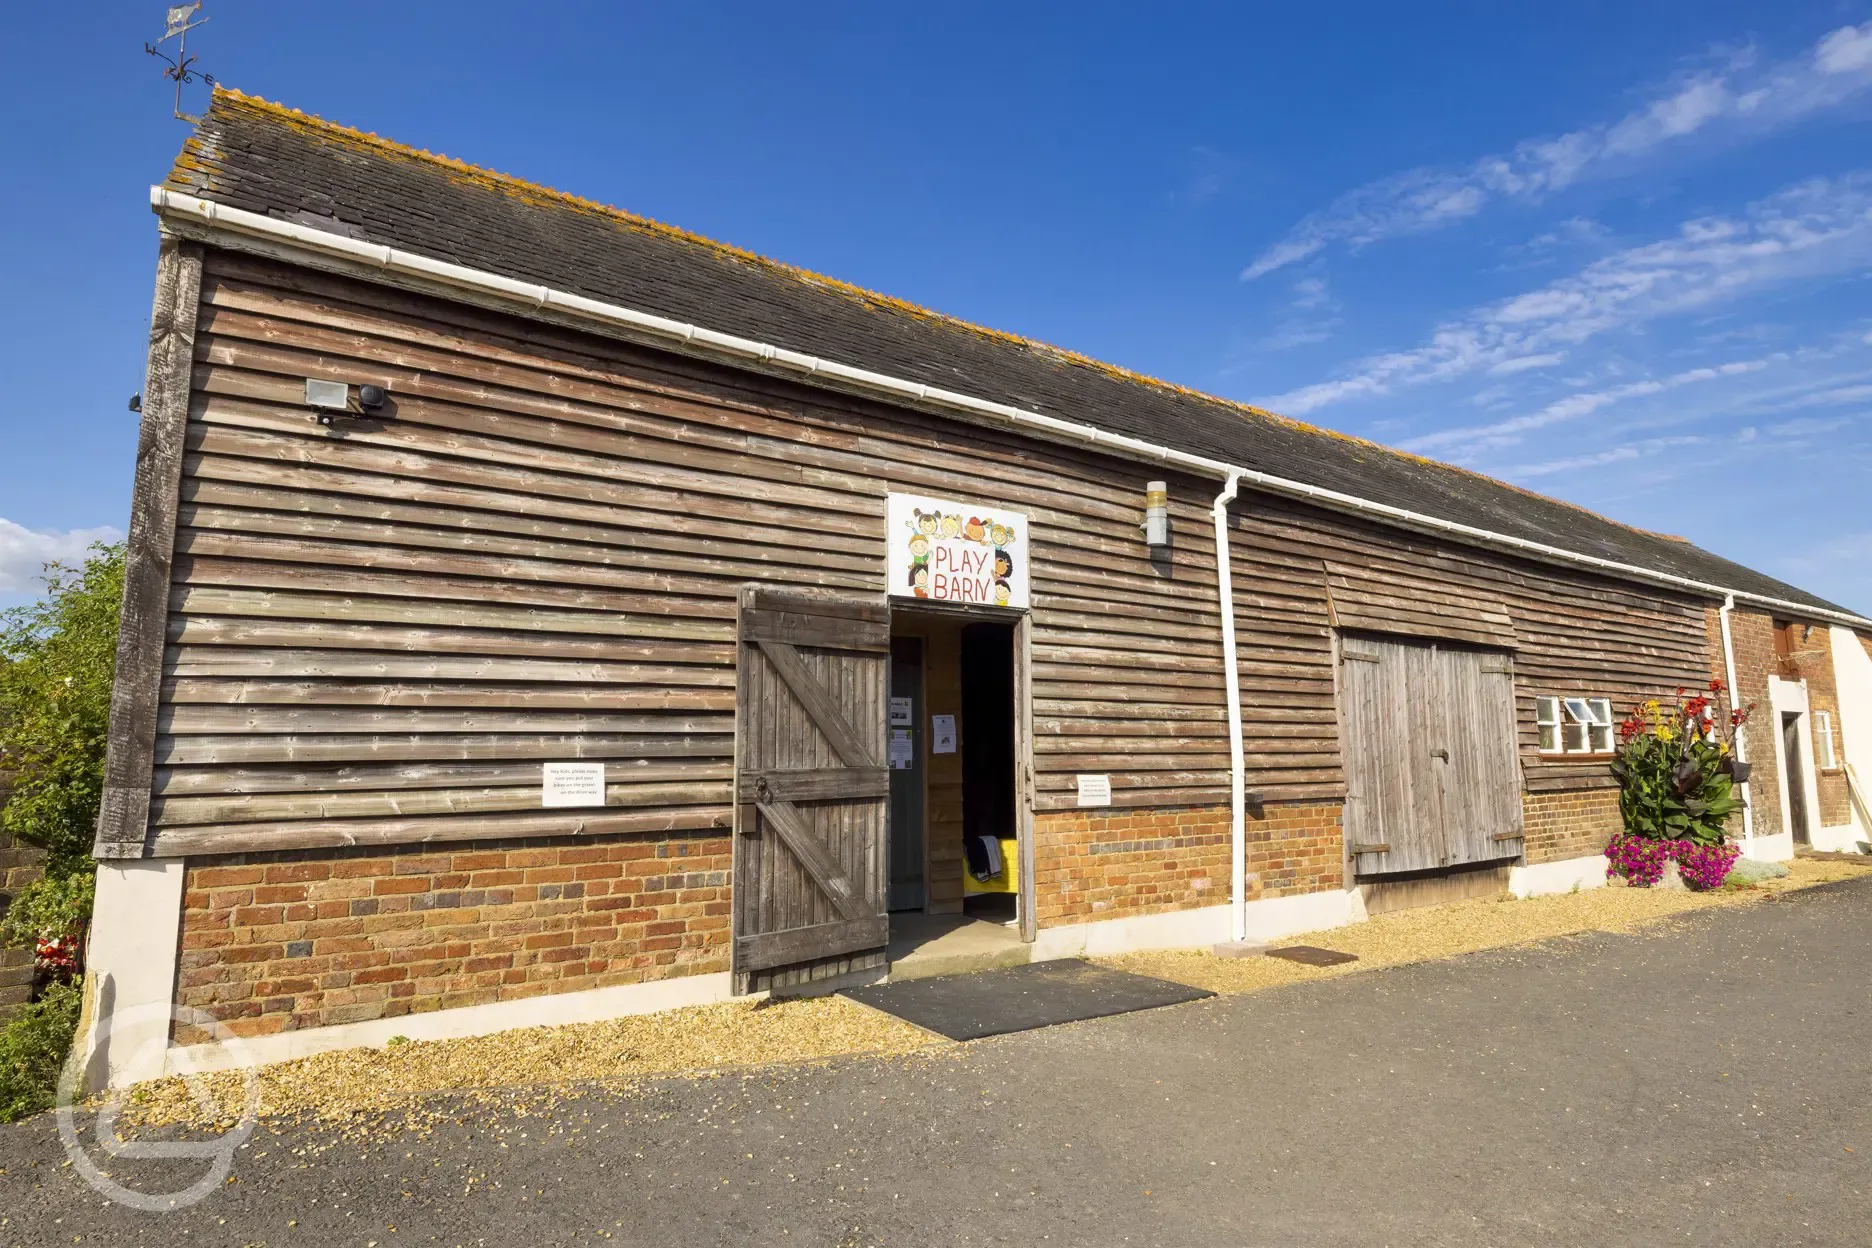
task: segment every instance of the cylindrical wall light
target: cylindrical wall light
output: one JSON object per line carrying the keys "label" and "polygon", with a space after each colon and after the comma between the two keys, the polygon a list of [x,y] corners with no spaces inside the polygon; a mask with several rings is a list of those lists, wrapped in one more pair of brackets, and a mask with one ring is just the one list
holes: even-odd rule
{"label": "cylindrical wall light", "polygon": [[1167,497],[1167,483],[1162,481],[1152,481],[1147,483],[1144,531],[1147,544],[1153,551],[1169,546],[1169,537]]}

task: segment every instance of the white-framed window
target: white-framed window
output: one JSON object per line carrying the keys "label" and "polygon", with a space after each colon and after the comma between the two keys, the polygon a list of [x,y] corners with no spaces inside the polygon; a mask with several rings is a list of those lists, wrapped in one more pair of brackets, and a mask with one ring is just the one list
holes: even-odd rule
{"label": "white-framed window", "polygon": [[1815,711],[1814,715],[1816,736],[1818,745],[1818,766],[1823,769],[1835,769],[1838,765],[1831,711]]}
{"label": "white-framed window", "polygon": [[1572,696],[1538,696],[1536,701],[1539,748],[1542,753],[1557,754],[1611,753],[1614,747],[1614,727],[1609,699]]}

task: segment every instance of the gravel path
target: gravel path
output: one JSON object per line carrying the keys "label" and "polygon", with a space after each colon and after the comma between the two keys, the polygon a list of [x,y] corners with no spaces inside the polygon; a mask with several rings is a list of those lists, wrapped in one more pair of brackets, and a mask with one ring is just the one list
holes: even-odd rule
{"label": "gravel path", "polygon": [[[159,1217],[108,1206],[66,1166],[52,1118],[0,1130],[0,1243],[297,1244],[1166,1244],[1865,1244],[1872,1235],[1872,880],[1855,880],[1687,916],[1667,928],[1578,936],[912,1054],[650,1084],[638,1092],[431,1107],[404,1130],[385,1120],[262,1128],[241,1151],[229,1184],[187,1211]],[[118,1176],[148,1182],[156,1164],[192,1178],[200,1163],[117,1163]]]}

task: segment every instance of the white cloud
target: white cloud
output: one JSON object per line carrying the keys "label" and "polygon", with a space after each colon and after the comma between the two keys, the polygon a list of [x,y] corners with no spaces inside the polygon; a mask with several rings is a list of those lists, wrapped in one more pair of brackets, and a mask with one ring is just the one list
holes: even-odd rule
{"label": "white cloud", "polygon": [[33,530],[0,517],[0,593],[14,594],[32,591],[38,587],[40,573],[44,564],[50,561],[74,562],[82,559],[86,550],[94,542],[119,540],[122,535],[118,530],[108,527],[72,530],[62,532]]}
{"label": "white cloud", "polygon": [[1704,443],[1707,439],[1697,434],[1649,439],[1612,448],[1600,452],[1551,460],[1515,468],[1507,474],[1511,479],[1526,479],[1595,467],[1636,459],[1656,454],[1667,449]]}
{"label": "white cloud", "polygon": [[1809,417],[1804,417],[1770,426],[1767,431],[1771,435],[1786,438],[1806,438],[1836,431],[1853,423],[1847,418],[1824,419]]}
{"label": "white cloud", "polygon": [[1424,345],[1363,359],[1349,374],[1257,401],[1296,416],[1354,396],[1389,393],[1395,388],[1454,378],[1532,356],[1554,355],[1606,332],[1715,305],[1778,283],[1872,266],[1872,175],[1857,174],[1837,179],[1818,179],[1791,187],[1749,207],[1741,217],[1703,217],[1684,223],[1675,236],[1606,256],[1539,289],[1487,305],[1437,327]]}
{"label": "white cloud", "polygon": [[1688,370],[1664,378],[1643,380],[1597,391],[1572,394],[1550,403],[1533,413],[1486,425],[1440,430],[1405,442],[1402,449],[1420,451],[1461,443],[1469,451],[1518,443],[1527,432],[1583,417],[1631,398],[1646,397],[1691,384],[1758,371],[1767,366],[1765,360],[1731,362],[1718,366]]}
{"label": "white cloud", "polygon": [[1523,356],[1504,360],[1490,367],[1489,371],[1491,375],[1503,376],[1554,365],[1563,362],[1565,354],[1556,352]]}
{"label": "white cloud", "polygon": [[1315,277],[1296,282],[1293,287],[1294,296],[1293,307],[1304,310],[1312,310],[1327,307],[1336,307],[1336,303],[1329,294],[1325,280]]}
{"label": "white cloud", "polygon": [[1849,75],[1872,69],[1872,22],[1856,27],[1844,27],[1824,37],[1816,47],[1815,63],[1823,73],[1839,75]]}
{"label": "white cloud", "polygon": [[1738,58],[1720,69],[1694,74],[1613,123],[1583,128],[1554,138],[1523,141],[1507,154],[1488,155],[1459,170],[1418,168],[1359,187],[1306,218],[1246,266],[1242,278],[1250,281],[1340,244],[1358,247],[1388,238],[1434,229],[1475,215],[1496,199],[1535,202],[1583,178],[1611,173],[1673,143],[1723,125],[1738,133],[1764,133],[1843,102],[1872,85],[1872,22],[1837,29],[1818,41],[1808,54],[1761,70],[1748,58]]}

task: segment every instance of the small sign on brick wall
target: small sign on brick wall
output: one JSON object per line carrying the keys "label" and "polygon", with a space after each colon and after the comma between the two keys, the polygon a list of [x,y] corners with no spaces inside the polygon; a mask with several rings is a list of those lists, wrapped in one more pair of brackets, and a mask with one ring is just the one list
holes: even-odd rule
{"label": "small sign on brick wall", "polygon": [[545,807],[588,807],[606,805],[605,766],[601,763],[547,763],[542,765],[542,782],[541,805]]}
{"label": "small sign on brick wall", "polygon": [[1077,778],[1077,806],[1082,807],[1106,807],[1111,805],[1111,793],[1110,778],[1108,774],[1078,774]]}

